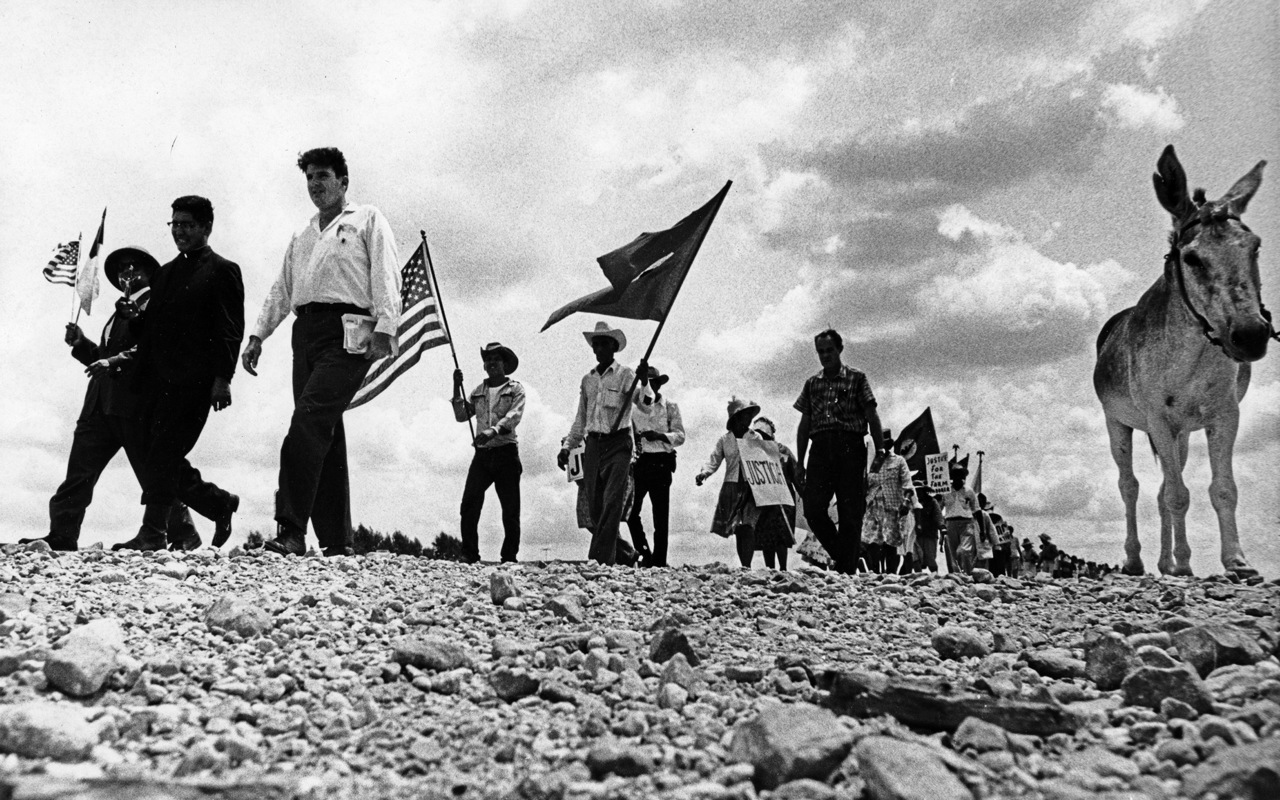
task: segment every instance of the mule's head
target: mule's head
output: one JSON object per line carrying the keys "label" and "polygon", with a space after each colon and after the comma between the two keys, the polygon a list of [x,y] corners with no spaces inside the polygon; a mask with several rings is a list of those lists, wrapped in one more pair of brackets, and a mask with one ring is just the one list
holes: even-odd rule
{"label": "mule's head", "polygon": [[1261,161],[1216,201],[1205,201],[1203,190],[1197,190],[1194,197],[1188,195],[1185,173],[1170,144],[1159,159],[1157,172],[1153,177],[1159,203],[1173,216],[1174,226],[1167,269],[1189,310],[1204,328],[1207,336],[1231,358],[1247,363],[1263,357],[1274,330],[1261,302],[1258,257],[1260,239],[1240,219],[1261,181],[1265,161]]}

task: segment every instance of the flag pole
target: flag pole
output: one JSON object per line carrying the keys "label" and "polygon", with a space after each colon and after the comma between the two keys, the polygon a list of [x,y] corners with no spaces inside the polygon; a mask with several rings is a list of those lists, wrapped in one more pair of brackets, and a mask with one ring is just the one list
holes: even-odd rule
{"label": "flag pole", "polygon": [[[639,381],[640,377],[637,373],[627,394],[626,400],[620,406],[619,411],[611,427],[611,432],[616,431],[631,403],[631,398]],[[646,363],[651,354],[670,314],[671,308],[669,306],[659,323],[641,360]],[[705,236],[697,242],[689,260],[690,267],[681,275],[680,280],[672,297],[673,305],[699,251]],[[730,179],[719,195],[719,200],[711,211],[705,227],[708,232],[732,183]]]}
{"label": "flag pole", "polygon": [[[455,369],[460,370],[451,329],[447,321],[442,295],[438,287],[438,281],[434,268],[424,230],[420,230],[421,242],[429,277],[435,297],[436,303],[440,312],[441,321],[446,333]],[[469,429],[474,442],[475,436],[474,426],[470,417],[467,418]]]}
{"label": "flag pole", "polygon": [[[74,280],[71,285],[73,297],[73,319],[71,324],[78,324],[80,306],[78,302],[79,296]],[[77,240],[77,260],[76,269],[78,275],[79,265],[79,255],[82,242],[82,232],[79,232]]]}

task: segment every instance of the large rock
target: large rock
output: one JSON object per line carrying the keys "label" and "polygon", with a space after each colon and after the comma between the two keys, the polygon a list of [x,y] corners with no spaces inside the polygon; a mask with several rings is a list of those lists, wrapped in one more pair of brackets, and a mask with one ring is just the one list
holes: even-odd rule
{"label": "large rock", "polygon": [[503,605],[507,599],[520,596],[514,578],[508,573],[499,571],[490,575],[490,594],[492,602],[496,605]]}
{"label": "large rock", "polygon": [[1085,668],[1087,676],[1100,690],[1109,691],[1119,688],[1124,678],[1137,663],[1135,648],[1127,638],[1113,630],[1085,644]]}
{"label": "large rock", "polygon": [[882,736],[869,736],[858,744],[856,751],[861,776],[866,784],[865,796],[873,800],[972,800],[972,792],[949,770],[937,752],[923,745]]}
{"label": "large rock", "polygon": [[1207,760],[1194,768],[1185,777],[1181,793],[1195,799],[1210,794],[1217,797],[1238,800],[1273,800],[1280,797],[1280,738],[1271,737],[1258,742],[1220,750]]}
{"label": "large rock", "polygon": [[783,783],[800,778],[826,779],[842,761],[852,747],[853,735],[831,711],[804,703],[766,708],[753,720],[741,722],[734,728],[728,756],[730,761],[751,763],[755,768],[755,781],[760,788],[772,789]]}
{"label": "large rock", "polygon": [[690,665],[697,666],[699,659],[689,642],[685,633],[677,628],[666,628],[655,634],[650,646],[649,660],[658,663],[664,663],[672,658],[678,653],[683,654]]}
{"label": "large rock", "polygon": [[593,778],[598,780],[611,773],[622,777],[634,777],[652,772],[657,761],[657,755],[651,747],[622,746],[614,742],[610,742],[595,746],[588,753],[586,764]]}
{"label": "large rock", "polygon": [[990,647],[980,633],[971,629],[955,626],[945,626],[937,629],[932,633],[931,644],[941,657],[945,659],[959,659],[972,656],[983,657],[990,653]]}
{"label": "large rock", "polygon": [[19,704],[0,706],[0,752],[13,753],[26,758],[47,758],[63,762],[83,761],[99,740],[99,728],[85,719],[85,709],[72,704],[33,701]]}
{"label": "large rock", "polygon": [[1190,666],[1185,665],[1175,668],[1141,667],[1131,672],[1124,680],[1121,687],[1125,704],[1160,709],[1162,701],[1167,698],[1183,702],[1201,713],[1206,713],[1212,709],[1213,698],[1205,684]]}
{"label": "large rock", "polygon": [[428,636],[408,636],[394,641],[391,660],[404,666],[411,666],[424,670],[445,671],[471,666],[472,662],[471,656],[465,647],[452,641],[440,637]]}
{"label": "large rock", "polygon": [[261,599],[234,595],[223,595],[205,613],[204,620],[209,629],[216,632],[233,631],[243,637],[247,638],[259,635],[268,631],[273,627],[274,621],[270,613],[264,609]]}
{"label": "large rock", "polygon": [[118,664],[118,660],[125,648],[123,630],[119,622],[113,619],[98,619],[72,630],[63,640],[61,648],[51,652],[45,664],[44,673],[50,684],[69,696],[80,697],[90,695],[101,689]]}
{"label": "large rock", "polygon": [[490,674],[489,681],[497,696],[505,701],[510,702],[535,694],[539,690],[540,680],[524,668],[514,668],[500,667]]}
{"label": "large rock", "polygon": [[1208,622],[1174,632],[1171,636],[1181,658],[1194,666],[1202,678],[1219,667],[1236,664],[1252,664],[1264,658],[1265,654],[1254,633],[1236,625],[1220,622]]}
{"label": "large rock", "polygon": [[29,611],[32,603],[31,599],[21,594],[10,592],[0,593],[0,622],[4,622]]}
{"label": "large rock", "polygon": [[545,608],[549,610],[555,615],[576,623],[582,622],[585,618],[585,603],[582,596],[573,594],[561,594],[549,598],[545,604]]}
{"label": "large rock", "polygon": [[1031,668],[1041,675],[1057,679],[1083,678],[1087,676],[1086,662],[1073,656],[1070,650],[1063,648],[1048,648],[1044,649],[1024,652],[1021,656]]}
{"label": "large rock", "polygon": [[952,735],[952,746],[959,751],[970,749],[979,753],[1008,749],[1009,745],[1008,733],[1004,728],[976,717],[968,717],[960,725]]}

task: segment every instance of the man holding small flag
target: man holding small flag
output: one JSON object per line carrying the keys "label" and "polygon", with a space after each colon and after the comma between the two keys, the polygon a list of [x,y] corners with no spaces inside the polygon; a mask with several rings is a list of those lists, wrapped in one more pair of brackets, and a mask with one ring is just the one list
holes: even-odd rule
{"label": "man holding small flag", "polygon": [[602,321],[584,335],[598,362],[582,379],[577,413],[565,446],[557,456],[558,467],[565,469],[571,449],[585,441],[583,488],[589,500],[592,536],[588,557],[601,563],[615,564],[619,523],[622,515],[633,444],[630,421],[631,407],[647,393],[639,387],[649,379],[649,357],[693,261],[732,183],[728,182],[710,201],[669,229],[655,233],[644,233],[628,244],[596,259],[611,286],[580,298],[553,312],[542,330],[578,311],[660,322],[636,371],[616,363],[615,354],[626,348],[626,334]]}
{"label": "man holding small flag", "polygon": [[241,358],[246,370],[255,376],[263,342],[291,312],[297,316],[292,330],[294,411],[282,447],[275,515],[278,533],[265,547],[280,554],[303,555],[308,521],[312,523],[322,550],[327,556],[344,554],[351,537],[350,491],[343,416],[376,360],[393,355],[402,309],[399,260],[392,228],[377,207],[348,202],[349,173],[344,155],[336,148],[316,148],[301,154],[297,162],[317,213],[291,240],[279,275],[270,290]]}

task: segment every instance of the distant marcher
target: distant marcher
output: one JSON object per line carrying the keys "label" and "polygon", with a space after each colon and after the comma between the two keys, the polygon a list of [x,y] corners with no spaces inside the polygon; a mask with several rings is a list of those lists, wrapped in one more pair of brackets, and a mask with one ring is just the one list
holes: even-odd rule
{"label": "distant marcher", "polygon": [[968,470],[962,467],[953,467],[950,473],[952,487],[941,496],[947,529],[946,544],[946,556],[949,571],[968,574],[972,570],[977,553],[977,527],[974,516],[979,509],[976,494],[965,486]]}
{"label": "distant marcher", "polygon": [[918,483],[914,486],[919,507],[914,510],[916,527],[917,551],[920,557],[917,563],[923,569],[933,572],[939,571],[936,558],[940,540],[945,539],[946,525],[942,510],[935,499],[933,493],[925,483]]}
{"label": "distant marcher", "polygon": [[707,462],[695,477],[695,483],[699,486],[724,463],[725,475],[712,521],[711,532],[725,538],[734,537],[741,566],[750,567],[755,547],[754,529],[759,513],[748,484],[743,475],[737,441],[746,438],[760,438],[758,433],[750,429],[751,421],[759,411],[758,404],[735,397],[730,400],[727,410],[726,432],[718,440]]}
{"label": "distant marcher", "polygon": [[238,508],[238,498],[207,484],[206,496],[198,500],[188,492],[197,480],[186,458],[196,444],[206,424],[210,409],[221,411],[232,404],[231,384],[244,331],[244,291],[240,266],[216,254],[208,244],[214,222],[212,202],[200,196],[182,196],[173,201],[170,228],[179,256],[154,272],[146,310],[127,297],[117,302],[117,313],[127,319],[138,340],[134,381],[144,394],[145,446],[141,460],[144,513],[141,527],[134,539],[115,545],[112,549],[159,550],[168,546],[167,528],[173,504],[184,494],[189,505],[218,522],[212,544],[219,547],[230,537],[232,516]]}
{"label": "distant marcher", "polygon": [[991,570],[991,563],[995,553],[996,537],[995,526],[991,514],[994,508],[989,502],[984,494],[978,493],[978,500],[979,510],[974,514],[974,519],[977,524],[976,557],[975,565],[984,569]]}
{"label": "distant marcher", "polygon": [[[85,365],[89,380],[82,409],[77,420],[68,461],[66,478],[50,500],[50,533],[44,539],[54,551],[77,550],[82,523],[101,473],[121,449],[141,482],[146,430],[143,418],[144,398],[133,384],[136,339],[126,318],[114,312],[104,325],[100,344],[88,339],[78,325],[68,322],[65,338],[73,357]],[[160,264],[142,247],[124,247],[111,252],[103,262],[107,280],[144,312],[150,297],[150,280]],[[179,495],[193,500],[218,523],[228,525],[239,498],[203,481],[199,473],[183,459]],[[166,533],[169,550],[192,550],[202,544],[185,504],[178,502],[171,507]]]}
{"label": "distant marcher", "polygon": [[1021,569],[1019,573],[1019,577],[1024,579],[1033,578],[1038,571],[1039,565],[1039,557],[1032,542],[1029,538],[1024,538],[1021,547]]}
{"label": "distant marcher", "polygon": [[592,537],[587,557],[601,564],[616,564],[618,547],[618,530],[623,514],[630,474],[633,440],[630,415],[633,407],[645,397],[649,366],[642,359],[638,373],[618,363],[615,356],[626,347],[626,334],[601,320],[593,330],[582,332],[596,359],[596,366],[582,378],[576,414],[566,441],[557,458],[557,465],[563,470],[568,462],[569,450],[584,442],[582,491],[586,493],[590,512]]}
{"label": "distant marcher", "polygon": [[[494,341],[480,350],[486,377],[462,403],[463,421],[475,416],[478,430],[472,444],[475,450],[464,487],[460,510],[463,557],[469,563],[480,562],[478,526],[486,490],[493,485],[501,507],[504,538],[500,553],[500,562],[513,563],[517,561],[521,535],[521,510],[520,479],[522,472],[516,429],[523,416],[526,399],[523,384],[509,377],[519,366],[518,356],[509,348]],[[462,400],[463,372],[459,369],[454,372],[455,397]]]}
{"label": "distant marcher", "polygon": [[[787,570],[788,550],[796,544],[794,535],[796,516],[795,506],[762,506],[753,531],[754,549],[760,551],[767,567],[774,568],[776,563],[778,569]],[[783,474],[793,499],[796,493],[794,484],[797,461],[795,454],[785,445],[776,441],[776,426],[770,418],[757,417],[750,428],[766,441],[774,442],[778,447]]]}
{"label": "distant marcher", "polygon": [[[317,213],[290,240],[280,273],[269,291],[241,359],[247,371],[254,376],[264,341],[292,313],[296,315],[292,331],[294,408],[281,450],[275,513],[277,536],[265,543],[266,549],[282,554],[303,555],[309,521],[325,556],[344,555],[351,545],[350,485],[343,415],[375,360],[392,355],[402,309],[400,264],[393,231],[378,208],[348,201],[349,173],[346,159],[338,148],[316,148],[301,154],[296,165],[305,174],[308,193]],[[358,334],[349,340],[344,315],[350,315],[351,329]]]}
{"label": "distant marcher", "polygon": [[911,512],[911,494],[912,486],[909,467],[905,458],[894,451],[891,431],[885,429],[882,434],[882,445],[887,454],[876,469],[870,471],[867,477],[867,501],[861,536],[863,556],[869,571],[876,573],[897,573],[900,564],[898,549],[904,538],[903,526]]}
{"label": "distant marcher", "polygon": [[[867,470],[864,436],[869,430],[877,451],[870,470],[877,471],[885,453],[875,397],[864,373],[842,364],[843,341],[835,330],[825,330],[815,337],[815,350],[823,370],[807,379],[794,407],[802,416],[797,430],[798,480],[802,490],[806,518],[812,531],[832,558],[838,571],[851,575],[858,569],[861,546],[861,534],[866,501],[864,475]],[[831,520],[828,509],[833,495],[837,502],[838,528]]]}
{"label": "distant marcher", "polygon": [[[638,453],[633,465],[634,495],[627,523],[634,548],[641,557],[641,567],[667,567],[670,489],[676,466],[676,449],[685,442],[686,437],[679,406],[661,391],[670,378],[649,365],[648,382],[653,394],[644,398],[632,409],[632,424],[637,440]],[[648,547],[641,516],[646,495],[651,499],[654,547]]]}
{"label": "distant marcher", "polygon": [[1060,550],[1053,542],[1050,535],[1046,533],[1042,533],[1039,538],[1041,539],[1041,546],[1039,556],[1039,571],[1046,573],[1052,576],[1056,573],[1060,554]]}

